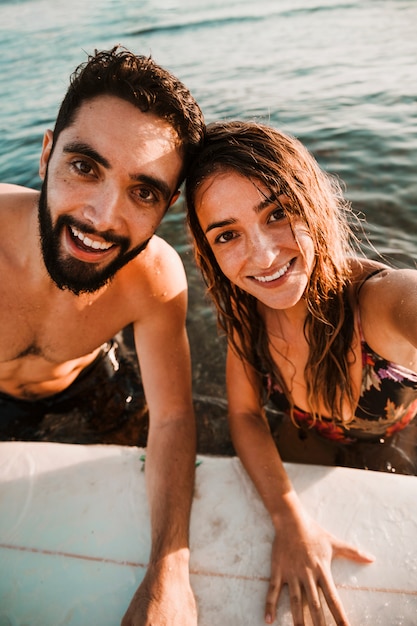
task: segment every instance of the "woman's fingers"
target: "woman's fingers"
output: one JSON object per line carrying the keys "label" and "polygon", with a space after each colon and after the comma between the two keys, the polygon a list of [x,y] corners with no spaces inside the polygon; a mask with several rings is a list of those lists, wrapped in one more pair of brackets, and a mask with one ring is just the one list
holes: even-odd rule
{"label": "woman's fingers", "polygon": [[374,561],[373,556],[347,543],[336,538],[313,523],[308,524],[300,523],[296,533],[288,534],[286,527],[276,535],[273,543],[271,565],[271,577],[265,605],[265,622],[270,625],[276,620],[277,606],[283,585],[288,585],[290,603],[294,626],[305,626],[304,611],[309,612],[313,626],[326,626],[325,614],[331,613],[335,624],[339,626],[349,626],[349,622],[338,594],[331,570],[331,565],[334,558],[341,557],[360,563],[370,563]]}
{"label": "woman's fingers", "polygon": [[[349,622],[334,584],[331,578],[324,577],[320,582],[316,582],[311,575],[307,582],[302,586],[297,578],[287,583],[292,617],[294,626],[305,626],[305,616],[304,611],[307,610],[310,614],[313,626],[327,626],[325,614],[323,608],[323,601],[327,603],[328,608],[334,619],[335,624],[339,626],[349,626]],[[277,607],[281,589],[274,585],[270,585],[269,588],[266,601],[265,622],[272,625],[276,618]]]}
{"label": "woman's fingers", "polygon": [[333,538],[333,558],[338,557],[346,558],[358,562],[366,563],[370,563],[376,560],[374,556],[370,554],[358,549],[347,543]]}
{"label": "woman's fingers", "polygon": [[349,622],[332,577],[330,572],[322,578],[320,584],[324,598],[337,626],[348,626]]}
{"label": "woman's fingers", "polygon": [[271,624],[275,621],[276,615],[277,606],[282,587],[282,580],[279,578],[275,578],[274,581],[271,577],[266,599],[265,614],[265,621],[267,624]]}
{"label": "woman's fingers", "polygon": [[294,579],[291,583],[289,581],[288,586],[290,599],[290,603],[294,626],[304,626],[304,606],[302,593],[302,589],[299,583],[298,579]]}
{"label": "woman's fingers", "polygon": [[[294,626],[304,626],[304,595],[306,596],[308,605],[312,616],[314,626],[326,626],[318,589],[317,585],[312,581],[307,585],[304,593],[297,577],[287,584],[291,610]],[[282,588],[282,584],[280,580],[279,582],[270,583],[267,594],[265,612],[265,622],[270,625],[275,621],[279,598]]]}
{"label": "woman's fingers", "polygon": [[310,613],[312,620],[313,626],[326,626],[325,617],[323,611],[322,603],[319,591],[319,586],[316,581],[312,576],[310,576],[305,586],[305,592],[307,603]]}

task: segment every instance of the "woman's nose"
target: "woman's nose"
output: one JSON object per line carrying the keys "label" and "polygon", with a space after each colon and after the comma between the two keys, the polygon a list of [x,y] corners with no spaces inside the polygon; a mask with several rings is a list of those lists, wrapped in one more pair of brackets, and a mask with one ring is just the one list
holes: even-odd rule
{"label": "woman's nose", "polygon": [[277,244],[272,236],[261,233],[256,233],[251,239],[249,253],[252,261],[254,261],[261,269],[268,269],[273,263],[279,251]]}

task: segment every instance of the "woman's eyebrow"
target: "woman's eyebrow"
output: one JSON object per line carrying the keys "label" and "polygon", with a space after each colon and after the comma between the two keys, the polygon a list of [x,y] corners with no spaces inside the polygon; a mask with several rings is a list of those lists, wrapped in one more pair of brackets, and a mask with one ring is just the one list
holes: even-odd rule
{"label": "woman's eyebrow", "polygon": [[232,218],[228,219],[227,219],[217,222],[213,222],[209,224],[205,231],[205,234],[214,229],[235,224],[237,220]]}
{"label": "woman's eyebrow", "polygon": [[264,198],[259,204],[254,207],[254,212],[258,213],[272,204],[274,204],[278,203],[278,199],[275,193],[273,192],[268,196],[267,197],[264,193]]}
{"label": "woman's eyebrow", "polygon": [[[275,193],[271,193],[269,197],[265,196],[261,202],[253,207],[253,210],[257,213],[259,213],[266,208],[272,204],[276,203],[278,201]],[[209,224],[205,231],[205,234],[214,229],[232,225],[238,221],[234,218],[230,218],[216,222]]]}

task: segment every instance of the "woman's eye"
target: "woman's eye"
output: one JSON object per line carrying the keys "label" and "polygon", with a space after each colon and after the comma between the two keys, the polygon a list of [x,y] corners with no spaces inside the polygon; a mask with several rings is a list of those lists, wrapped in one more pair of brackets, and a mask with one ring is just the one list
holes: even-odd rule
{"label": "woman's eye", "polygon": [[231,231],[226,231],[217,236],[215,240],[216,243],[226,243],[230,241],[235,238],[235,234]]}
{"label": "woman's eye", "polygon": [[286,218],[286,213],[282,207],[278,207],[273,211],[272,211],[269,218],[269,222],[275,222],[280,221]]}

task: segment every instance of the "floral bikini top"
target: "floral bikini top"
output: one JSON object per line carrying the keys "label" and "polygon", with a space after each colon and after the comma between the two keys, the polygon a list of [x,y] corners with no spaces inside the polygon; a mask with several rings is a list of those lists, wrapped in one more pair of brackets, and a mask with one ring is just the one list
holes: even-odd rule
{"label": "floral bikini top", "polygon": [[[371,349],[364,339],[359,318],[359,325],[361,337],[362,367],[362,382],[360,398],[352,421],[346,426],[329,418],[314,421],[313,415],[294,406],[293,414],[295,422],[301,427],[313,428],[318,434],[326,438],[344,443],[350,443],[359,439],[364,440],[373,440],[385,437],[389,437],[406,426],[417,414],[417,373],[409,369],[385,359],[380,356]],[[271,379],[271,375],[266,375],[267,383],[270,393],[270,399],[279,409],[287,412],[289,408],[288,400],[276,384]]]}

